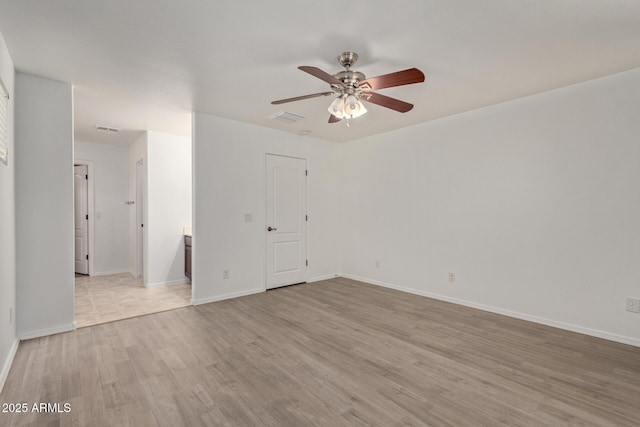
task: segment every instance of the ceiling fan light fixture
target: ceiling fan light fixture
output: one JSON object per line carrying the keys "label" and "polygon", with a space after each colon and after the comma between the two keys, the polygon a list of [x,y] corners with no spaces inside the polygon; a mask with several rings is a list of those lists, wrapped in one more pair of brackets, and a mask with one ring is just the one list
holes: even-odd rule
{"label": "ceiling fan light fixture", "polygon": [[367,112],[366,108],[358,98],[354,95],[345,96],[343,95],[334,100],[327,110],[338,119],[354,119],[363,115]]}

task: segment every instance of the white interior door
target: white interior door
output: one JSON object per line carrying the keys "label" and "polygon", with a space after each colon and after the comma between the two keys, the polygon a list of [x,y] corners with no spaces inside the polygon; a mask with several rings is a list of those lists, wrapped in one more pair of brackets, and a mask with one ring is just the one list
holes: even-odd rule
{"label": "white interior door", "polygon": [[267,237],[266,259],[267,289],[305,282],[307,277],[306,240],[306,161],[302,159],[267,154],[266,158],[267,184],[266,189],[267,193],[266,200],[267,210],[266,215]]}
{"label": "white interior door", "polygon": [[87,177],[88,175],[88,167],[85,165],[76,165],[74,168],[74,209],[75,239],[75,272],[82,274],[88,274],[88,187]]}
{"label": "white interior door", "polygon": [[144,221],[145,195],[144,197],[145,184],[144,163],[142,158],[136,164],[136,246],[136,255],[137,275],[138,277],[143,276],[144,272]]}

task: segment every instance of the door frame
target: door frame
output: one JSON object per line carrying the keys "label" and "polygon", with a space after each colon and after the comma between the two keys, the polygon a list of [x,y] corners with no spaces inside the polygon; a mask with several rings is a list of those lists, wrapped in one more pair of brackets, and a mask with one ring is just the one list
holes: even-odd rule
{"label": "door frame", "polygon": [[148,265],[147,254],[148,248],[145,230],[140,227],[140,224],[147,224],[147,173],[145,156],[136,161],[135,166],[135,217],[134,221],[135,227],[135,269],[136,277],[141,277],[146,288],[146,281]]}
{"label": "door frame", "polygon": [[[297,159],[305,161],[307,174],[305,176],[305,201],[306,215],[310,216],[309,209],[309,177],[308,172],[310,169],[310,161],[306,156],[296,153],[286,153],[269,151],[265,151],[263,155],[263,177],[264,177],[262,190],[264,197],[263,199],[264,205],[263,211],[264,213],[261,230],[263,238],[263,245],[264,249],[263,254],[263,290],[267,292],[267,255],[268,245],[266,229],[267,207],[267,156],[270,155]],[[306,240],[305,246],[306,260],[310,262],[309,241],[309,219],[305,223],[304,229]],[[309,277],[309,268],[307,264],[305,267],[305,283],[308,283]]]}
{"label": "door frame", "polygon": [[95,254],[95,229],[94,225],[95,221],[94,208],[94,164],[92,160],[74,159],[74,166],[87,166],[88,179],[87,186],[88,195],[87,199],[88,207],[88,214],[89,218],[87,230],[88,230],[88,252],[89,256],[88,271],[88,275],[90,276],[94,275],[95,269],[94,270]]}

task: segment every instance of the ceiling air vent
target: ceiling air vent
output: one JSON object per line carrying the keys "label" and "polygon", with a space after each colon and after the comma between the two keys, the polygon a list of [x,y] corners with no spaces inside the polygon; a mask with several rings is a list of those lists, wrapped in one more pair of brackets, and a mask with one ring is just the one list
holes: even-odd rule
{"label": "ceiling air vent", "polygon": [[299,121],[305,118],[305,117],[295,114],[287,112],[281,111],[276,113],[275,113],[268,116],[266,117],[271,120],[275,120],[287,123],[291,123]]}
{"label": "ceiling air vent", "polygon": [[96,130],[99,132],[112,133],[116,133],[120,131],[120,129],[103,126],[96,126]]}

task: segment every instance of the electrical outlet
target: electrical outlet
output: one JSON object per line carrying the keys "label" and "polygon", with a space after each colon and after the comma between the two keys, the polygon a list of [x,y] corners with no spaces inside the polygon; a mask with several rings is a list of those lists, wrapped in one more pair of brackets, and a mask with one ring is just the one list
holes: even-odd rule
{"label": "electrical outlet", "polygon": [[223,269],[223,279],[229,279],[230,277],[230,271],[229,269],[225,269],[224,271]]}
{"label": "electrical outlet", "polygon": [[456,281],[455,273],[450,272],[449,275],[449,282],[453,283],[454,282]]}
{"label": "electrical outlet", "polygon": [[244,216],[244,222],[253,222],[253,215],[250,213],[245,213]]}
{"label": "electrical outlet", "polygon": [[631,297],[627,298],[626,307],[626,311],[637,313],[640,313],[640,299],[634,298],[629,298]]}
{"label": "electrical outlet", "polygon": [[375,260],[375,268],[380,268],[380,262],[379,260]]}

